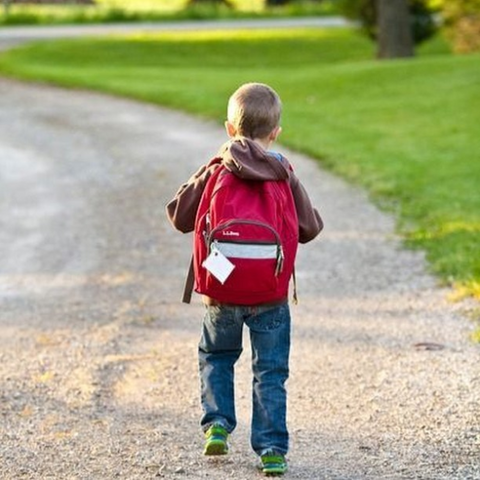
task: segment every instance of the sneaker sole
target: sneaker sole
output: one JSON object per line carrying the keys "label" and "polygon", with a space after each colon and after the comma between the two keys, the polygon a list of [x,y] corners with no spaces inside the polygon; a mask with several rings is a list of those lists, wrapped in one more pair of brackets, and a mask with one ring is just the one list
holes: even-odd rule
{"label": "sneaker sole", "polygon": [[212,441],[205,447],[204,454],[208,456],[213,455],[224,455],[228,453],[228,449],[223,441]]}
{"label": "sneaker sole", "polygon": [[270,468],[266,467],[268,468],[263,468],[262,471],[266,476],[274,476],[283,475],[285,472],[286,474],[287,468],[285,467],[272,467]]}

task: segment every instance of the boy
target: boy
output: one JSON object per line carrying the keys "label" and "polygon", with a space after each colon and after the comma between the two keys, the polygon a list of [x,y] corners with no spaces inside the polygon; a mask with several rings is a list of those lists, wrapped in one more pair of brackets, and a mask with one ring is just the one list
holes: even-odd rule
{"label": "boy", "polygon": [[[248,301],[230,303],[203,294],[206,311],[199,348],[199,359],[203,415],[201,423],[206,439],[204,454],[209,455],[227,454],[228,450],[227,437],[236,427],[234,399],[234,366],[242,351],[242,332],[244,323],[249,327],[252,352],[253,392],[253,407],[251,441],[252,448],[261,458],[263,473],[268,474],[283,474],[288,467],[285,458],[288,448],[288,433],[286,423],[286,396],[285,383],[289,375],[290,319],[287,286],[271,301],[252,304]],[[276,92],[265,84],[249,83],[240,87],[230,98],[228,105],[228,119],[225,125],[230,141],[223,146],[218,157],[198,170],[179,190],[174,198],[166,207],[168,217],[175,228],[185,233],[194,230],[199,219],[197,213],[207,181],[222,167],[246,183],[270,182],[285,185],[291,198],[294,212],[295,242],[305,243],[316,237],[324,226],[319,214],[312,206],[307,194],[285,157],[268,150],[280,133],[281,101]]]}

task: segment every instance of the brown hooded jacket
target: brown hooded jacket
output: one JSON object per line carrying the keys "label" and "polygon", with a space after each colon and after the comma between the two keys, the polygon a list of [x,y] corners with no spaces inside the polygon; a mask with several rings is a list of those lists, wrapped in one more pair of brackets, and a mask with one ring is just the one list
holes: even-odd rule
{"label": "brown hooded jacket", "polygon": [[174,227],[184,233],[194,231],[196,213],[204,188],[208,179],[217,168],[222,165],[241,179],[261,181],[272,180],[289,180],[297,212],[299,224],[299,243],[306,243],[315,238],[323,228],[323,222],[318,212],[312,205],[307,193],[285,157],[278,154],[265,151],[260,145],[247,138],[240,138],[228,142],[223,146],[218,155],[207,165],[202,166],[186,183],[181,186],[173,199],[166,205],[167,216]]}

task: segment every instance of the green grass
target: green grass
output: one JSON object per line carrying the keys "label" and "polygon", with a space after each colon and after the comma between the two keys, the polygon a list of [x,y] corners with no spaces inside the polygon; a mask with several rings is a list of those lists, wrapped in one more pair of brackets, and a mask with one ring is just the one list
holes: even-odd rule
{"label": "green grass", "polygon": [[399,230],[411,247],[425,249],[432,269],[444,282],[456,285],[459,292],[480,297],[480,136],[477,131],[480,120],[480,56],[452,56],[440,38],[424,47],[416,59],[382,62],[373,61],[373,45],[350,30],[306,30],[299,30],[172,33],[159,35],[43,42],[9,52],[0,57],[0,71],[26,79],[40,79],[64,85],[92,88],[186,110],[223,121],[226,101],[233,90],[245,81],[264,81],[274,86],[283,98],[284,110],[282,143],[318,158],[323,165],[368,189],[373,199],[397,216]]}

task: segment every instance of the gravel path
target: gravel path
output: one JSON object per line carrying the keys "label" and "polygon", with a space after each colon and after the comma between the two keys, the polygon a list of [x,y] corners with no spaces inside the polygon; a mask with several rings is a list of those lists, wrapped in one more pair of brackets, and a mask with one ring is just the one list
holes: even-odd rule
{"label": "gravel path", "polygon": [[[178,113],[122,99],[0,80],[0,453],[0,479],[249,479],[260,478],[248,442],[250,402],[249,343],[238,366],[237,390],[239,426],[232,438],[232,450],[227,459],[211,460],[201,456],[196,354],[202,311],[198,298],[190,307],[179,302],[189,257],[190,238],[171,231],[162,209],[179,184],[224,142],[224,132],[216,125]],[[461,314],[468,305],[447,303],[446,294],[426,272],[422,254],[404,250],[393,233],[393,221],[370,204],[364,194],[322,170],[308,158],[287,152],[325,219],[326,229],[319,239],[301,249],[298,267],[300,305],[293,308],[294,328],[289,395],[289,422],[292,438],[288,479],[390,479],[480,479],[479,348],[469,343],[470,321]]]}
{"label": "gravel path", "polygon": [[16,26],[0,27],[0,50],[14,46],[28,41],[35,40],[62,38],[72,38],[84,36],[92,36],[136,33],[143,32],[147,33],[169,31],[229,29],[233,28],[249,29],[290,28],[294,27],[303,28],[331,28],[344,27],[352,24],[341,17],[295,17],[295,18],[216,20],[204,20],[160,22],[140,22],[104,24],[92,24],[44,26]]}

